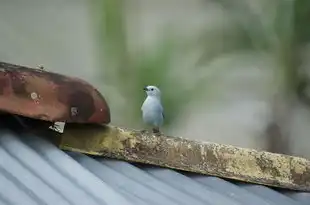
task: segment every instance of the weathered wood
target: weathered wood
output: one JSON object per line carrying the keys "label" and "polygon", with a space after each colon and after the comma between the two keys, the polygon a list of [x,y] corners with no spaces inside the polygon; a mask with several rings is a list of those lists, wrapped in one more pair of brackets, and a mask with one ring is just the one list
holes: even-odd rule
{"label": "weathered wood", "polygon": [[303,158],[265,152],[214,143],[195,141],[177,137],[165,136],[157,136],[147,132],[131,130],[117,127],[107,126],[71,125],[67,125],[59,143],[59,147],[63,149],[93,155],[105,156],[129,161],[145,163],[192,172],[239,180],[241,181],[297,190],[310,191],[310,161]]}

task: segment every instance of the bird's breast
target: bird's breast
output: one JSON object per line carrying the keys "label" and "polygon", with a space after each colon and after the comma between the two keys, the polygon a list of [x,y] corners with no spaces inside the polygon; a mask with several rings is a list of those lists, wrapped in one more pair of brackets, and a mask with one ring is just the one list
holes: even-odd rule
{"label": "bird's breast", "polygon": [[143,120],[145,123],[158,126],[162,124],[163,122],[163,118],[162,113],[150,110],[145,110],[147,111],[143,111]]}
{"label": "bird's breast", "polygon": [[151,97],[147,97],[143,104],[141,108],[141,110],[145,110],[156,109],[161,106],[160,100],[156,98]]}

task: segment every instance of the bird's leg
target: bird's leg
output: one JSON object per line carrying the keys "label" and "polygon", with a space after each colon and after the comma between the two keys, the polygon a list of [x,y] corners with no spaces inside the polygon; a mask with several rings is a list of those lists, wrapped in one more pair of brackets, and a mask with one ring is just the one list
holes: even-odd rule
{"label": "bird's leg", "polygon": [[148,131],[146,129],[142,129],[141,132],[142,133],[146,133]]}
{"label": "bird's leg", "polygon": [[152,131],[153,131],[154,134],[160,134],[160,132],[159,127],[153,127]]}

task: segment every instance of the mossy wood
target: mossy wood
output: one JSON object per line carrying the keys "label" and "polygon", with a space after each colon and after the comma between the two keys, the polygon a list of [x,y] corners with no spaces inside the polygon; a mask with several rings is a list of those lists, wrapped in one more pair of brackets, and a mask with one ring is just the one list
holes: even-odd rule
{"label": "mossy wood", "polygon": [[176,137],[155,135],[145,132],[126,129],[117,127],[107,126],[77,125],[68,124],[60,140],[59,145],[61,149],[84,153],[91,155],[103,156],[115,158],[133,162],[138,162],[197,173],[210,175],[276,187],[305,191],[310,191],[310,161],[303,158],[265,152],[214,143],[202,142]]}

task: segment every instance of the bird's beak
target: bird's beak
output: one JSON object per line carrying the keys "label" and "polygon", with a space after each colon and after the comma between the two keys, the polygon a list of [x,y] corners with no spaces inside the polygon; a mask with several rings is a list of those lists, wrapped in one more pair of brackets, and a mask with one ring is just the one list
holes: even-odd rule
{"label": "bird's beak", "polygon": [[144,91],[148,91],[148,88],[146,87],[143,88]]}

